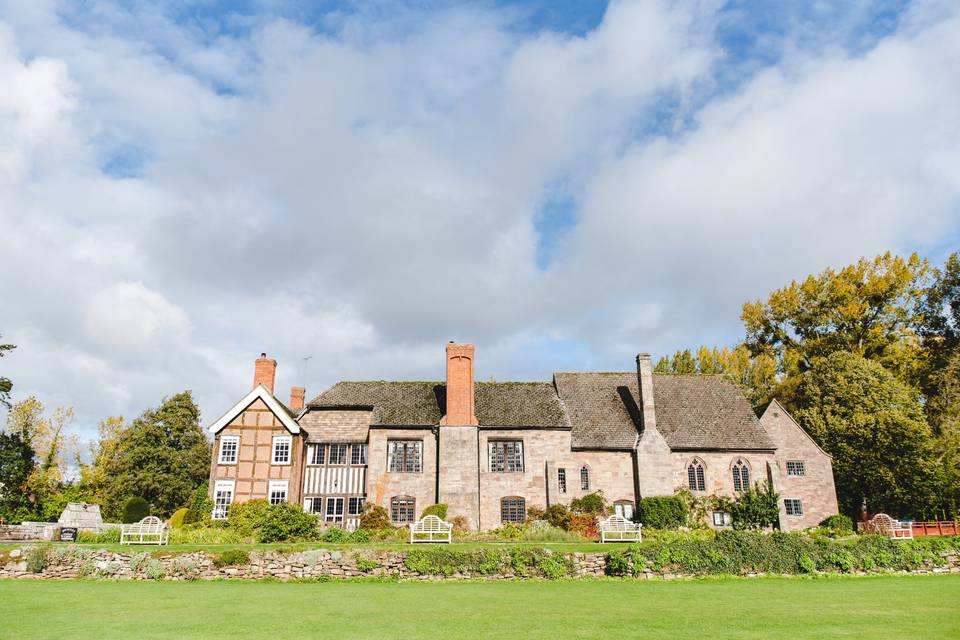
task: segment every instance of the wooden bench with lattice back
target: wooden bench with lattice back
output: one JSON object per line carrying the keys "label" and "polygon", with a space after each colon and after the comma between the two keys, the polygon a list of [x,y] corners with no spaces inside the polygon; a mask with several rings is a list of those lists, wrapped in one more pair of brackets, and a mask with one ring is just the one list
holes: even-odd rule
{"label": "wooden bench with lattice back", "polygon": [[120,544],[150,544],[163,545],[168,544],[168,538],[169,532],[165,524],[158,518],[154,516],[149,516],[136,523],[126,524],[121,525],[121,531]]}
{"label": "wooden bench with lattice back", "polygon": [[909,540],[913,539],[913,530],[912,523],[899,521],[884,513],[877,513],[868,523],[867,530],[887,537],[894,540]]}
{"label": "wooden bench with lattice back", "polygon": [[419,520],[415,523],[410,524],[410,543],[425,542],[441,542],[452,543],[452,531],[453,525],[441,519],[435,515],[427,515]]}
{"label": "wooden bench with lattice back", "polygon": [[640,542],[642,537],[641,532],[642,525],[634,522],[620,515],[615,514],[599,522],[599,528],[601,536],[600,543],[611,542]]}

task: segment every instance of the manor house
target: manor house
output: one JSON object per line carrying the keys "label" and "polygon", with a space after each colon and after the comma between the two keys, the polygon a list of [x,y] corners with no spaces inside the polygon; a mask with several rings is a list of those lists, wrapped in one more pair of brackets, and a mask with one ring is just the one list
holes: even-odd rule
{"label": "manor house", "polygon": [[[524,522],[528,508],[563,503],[598,490],[625,517],[633,517],[639,497],[670,495],[682,487],[696,494],[731,496],[762,480],[771,482],[780,496],[780,529],[806,529],[838,511],[830,458],[776,400],[756,414],[736,385],[722,376],[654,374],[649,354],[637,355],[635,370],[623,372],[559,372],[545,382],[475,382],[475,347],[470,344],[446,344],[446,381],[340,381],[305,404],[305,389],[295,386],[286,405],[273,394],[277,362],[263,354],[255,363],[252,390],[209,428],[215,439],[209,480],[215,518],[226,518],[229,503],[259,498],[274,502],[294,501],[327,522],[354,529],[366,502],[383,506],[397,526],[414,521],[425,507],[438,502],[449,504],[449,517],[463,515],[475,530],[487,530],[508,522]],[[730,526],[729,513],[713,512],[708,521],[718,527]]]}

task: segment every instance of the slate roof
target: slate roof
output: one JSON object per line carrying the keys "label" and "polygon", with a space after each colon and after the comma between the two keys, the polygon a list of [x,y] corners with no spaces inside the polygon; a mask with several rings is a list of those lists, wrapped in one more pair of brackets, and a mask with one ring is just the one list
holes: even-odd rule
{"label": "slate roof", "polygon": [[637,373],[556,373],[554,377],[557,389],[567,410],[572,427],[572,446],[576,448],[596,448],[631,449],[635,446],[641,422],[635,400],[639,397]]}
{"label": "slate roof", "polygon": [[672,449],[774,449],[775,445],[758,420],[752,408],[735,383],[722,376],[702,375],[655,375],[653,381],[657,428]]}
{"label": "slate roof", "polygon": [[[570,428],[573,448],[632,450],[642,429],[637,372],[613,372],[609,373],[556,373],[553,382],[476,382],[476,413],[481,426],[552,428]],[[736,385],[721,376],[655,375],[653,381],[657,427],[672,449],[774,449],[774,445]],[[307,406],[313,408],[372,408],[374,425],[437,425],[445,412],[446,390],[443,382],[345,381],[336,384],[313,399]]]}
{"label": "slate roof", "polygon": [[[315,408],[369,407],[373,409],[373,425],[437,425],[445,412],[446,390],[444,383],[431,381],[341,381],[311,400],[308,406]],[[492,426],[569,428],[570,424],[552,384],[543,382],[475,382],[476,415],[481,426]]]}

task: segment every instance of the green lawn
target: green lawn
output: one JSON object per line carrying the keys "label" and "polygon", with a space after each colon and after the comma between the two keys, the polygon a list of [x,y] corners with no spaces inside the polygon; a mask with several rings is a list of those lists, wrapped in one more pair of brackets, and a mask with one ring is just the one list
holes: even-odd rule
{"label": "green lawn", "polygon": [[0,638],[113,638],[117,637],[266,639],[295,638],[507,638],[511,640],[610,637],[639,638],[890,638],[960,638],[960,576],[956,575],[852,578],[740,578],[661,582],[616,581],[403,583],[342,582],[320,583],[214,582],[0,581]]}

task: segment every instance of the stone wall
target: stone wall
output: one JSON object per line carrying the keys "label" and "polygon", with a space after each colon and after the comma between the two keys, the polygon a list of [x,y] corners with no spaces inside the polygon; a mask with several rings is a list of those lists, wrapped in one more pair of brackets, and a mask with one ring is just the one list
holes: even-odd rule
{"label": "stone wall", "polygon": [[[285,554],[273,551],[250,553],[248,562],[240,566],[216,567],[216,555],[203,552],[175,554],[153,548],[120,553],[69,545],[58,545],[49,550],[44,568],[39,572],[30,571],[31,547],[0,548],[0,579],[52,579],[97,578],[124,580],[274,579],[278,580],[341,579],[363,577],[386,577],[410,580],[429,580],[478,578],[492,580],[528,577],[508,567],[495,574],[455,573],[448,575],[425,574],[410,570],[405,562],[410,551],[354,550],[349,551],[318,549]],[[560,554],[570,566],[569,575],[576,578],[599,577],[605,575],[607,552],[578,553]],[[943,554],[943,562],[917,570],[912,573],[960,573],[960,553],[953,551]],[[672,579],[686,576],[675,573],[657,572],[648,568],[636,577],[642,579]]]}

